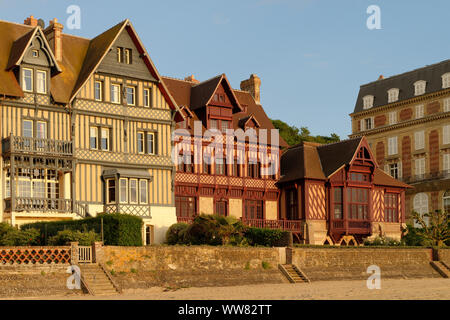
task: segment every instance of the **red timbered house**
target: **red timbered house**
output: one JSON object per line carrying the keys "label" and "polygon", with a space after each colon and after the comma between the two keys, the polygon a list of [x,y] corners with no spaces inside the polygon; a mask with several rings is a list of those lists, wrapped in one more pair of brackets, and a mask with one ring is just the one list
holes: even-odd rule
{"label": "red timbered house", "polygon": [[351,244],[361,243],[364,238],[379,236],[384,236],[399,239],[405,222],[405,191],[409,186],[391,177],[378,168],[366,139],[363,137],[326,145],[305,142],[284,151],[281,160],[281,178],[277,184],[281,190],[280,202],[281,218],[294,222],[297,227],[295,234],[301,242],[313,244]]}

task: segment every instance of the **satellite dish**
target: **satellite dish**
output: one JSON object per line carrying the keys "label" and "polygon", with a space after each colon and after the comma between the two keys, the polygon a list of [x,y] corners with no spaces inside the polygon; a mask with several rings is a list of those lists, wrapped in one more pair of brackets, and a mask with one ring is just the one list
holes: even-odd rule
{"label": "satellite dish", "polygon": [[37,21],[38,26],[42,28],[43,30],[45,27],[45,23],[43,19],[38,19],[38,23]]}

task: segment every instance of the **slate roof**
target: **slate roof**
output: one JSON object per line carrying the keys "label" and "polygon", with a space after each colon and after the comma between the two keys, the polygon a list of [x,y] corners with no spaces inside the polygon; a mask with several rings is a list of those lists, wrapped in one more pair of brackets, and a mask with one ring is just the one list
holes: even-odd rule
{"label": "slate roof", "polygon": [[363,97],[370,95],[374,95],[374,103],[371,109],[386,105],[388,104],[388,90],[394,88],[399,88],[399,100],[397,101],[406,100],[415,97],[414,92],[414,84],[416,81],[423,80],[427,82],[426,87],[426,94],[443,90],[442,85],[442,76],[446,73],[450,72],[450,60],[446,60],[441,62],[387,78],[369,83],[361,86],[354,109],[354,113],[365,111],[363,108]]}

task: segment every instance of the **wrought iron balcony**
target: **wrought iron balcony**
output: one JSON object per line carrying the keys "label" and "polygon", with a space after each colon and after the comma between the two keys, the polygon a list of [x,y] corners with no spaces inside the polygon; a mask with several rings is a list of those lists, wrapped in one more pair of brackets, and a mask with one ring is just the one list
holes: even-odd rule
{"label": "wrought iron balcony", "polygon": [[3,154],[12,154],[16,153],[25,154],[47,155],[60,156],[73,156],[73,145],[71,141],[66,141],[47,139],[34,138],[17,136],[11,136],[6,138],[2,142],[2,150]]}
{"label": "wrought iron balcony", "polygon": [[450,170],[444,170],[442,171],[432,172],[424,174],[410,176],[404,177],[401,180],[406,183],[411,184],[424,182],[434,180],[443,180],[450,179]]}
{"label": "wrought iron balcony", "polygon": [[17,197],[13,200],[10,198],[5,199],[5,211],[11,212],[12,211],[17,212],[21,212],[25,211],[30,212],[47,212],[68,213],[72,213],[72,200],[68,199],[54,198],[45,198],[23,197]]}

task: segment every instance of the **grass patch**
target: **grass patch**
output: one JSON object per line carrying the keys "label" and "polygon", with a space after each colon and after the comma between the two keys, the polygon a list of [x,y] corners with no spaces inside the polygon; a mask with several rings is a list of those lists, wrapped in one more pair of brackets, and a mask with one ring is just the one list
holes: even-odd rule
{"label": "grass patch", "polygon": [[131,268],[130,271],[132,273],[137,273],[137,269],[133,268]]}
{"label": "grass patch", "polygon": [[109,260],[105,263],[109,266],[111,266],[113,263],[113,261],[111,260]]}
{"label": "grass patch", "polygon": [[250,263],[248,260],[244,267],[245,270],[250,270]]}
{"label": "grass patch", "polygon": [[268,262],[264,261],[262,261],[262,268],[266,270],[271,268],[270,264]]}

